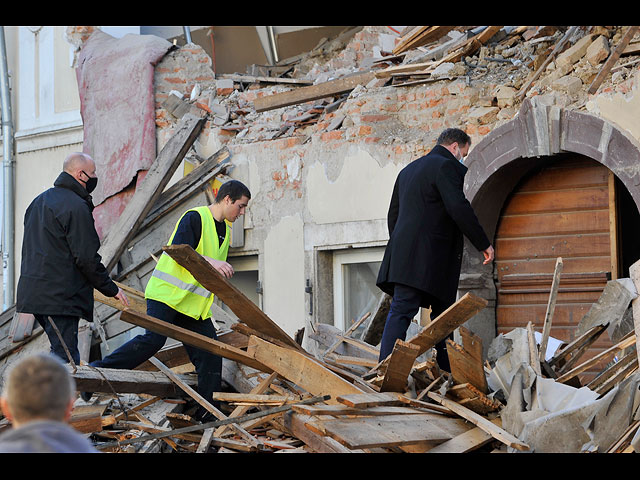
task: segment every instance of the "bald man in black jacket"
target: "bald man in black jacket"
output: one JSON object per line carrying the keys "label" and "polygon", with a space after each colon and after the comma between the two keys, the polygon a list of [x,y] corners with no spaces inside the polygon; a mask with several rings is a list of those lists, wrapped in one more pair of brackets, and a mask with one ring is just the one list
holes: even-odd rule
{"label": "bald man in black jacket", "polygon": [[[462,162],[470,149],[471,138],[461,129],[446,129],[440,136],[435,147],[426,155],[410,163],[399,174],[395,183],[388,213],[389,239],[377,279],[377,286],[393,297],[382,337],[379,360],[384,360],[391,352],[397,339],[405,340],[408,326],[421,307],[431,307],[431,318],[435,318],[455,302],[461,267],[464,235],[484,255],[484,265],[494,260],[494,250],[463,191],[463,183],[467,169]],[[444,340],[436,346],[438,355],[437,360],[440,367],[449,370]]]}
{"label": "bald man in black jacket", "polygon": [[[77,365],[80,360],[77,345],[78,319],[93,320],[93,290],[97,289],[106,296],[116,298],[128,307],[128,300],[125,294],[110,277],[98,252],[100,241],[95,228],[92,212],[94,208],[90,194],[97,183],[95,162],[88,154],[77,152],[68,155],[63,164],[63,170],[55,181],[53,186],[36,197],[26,210],[24,220],[24,236],[22,248],[21,272],[17,288],[16,310],[21,313],[31,313],[46,332],[51,344],[51,351],[63,361],[68,361],[65,345]],[[56,327],[62,336],[64,345],[60,341]],[[50,324],[49,317],[54,322],[55,328]]]}

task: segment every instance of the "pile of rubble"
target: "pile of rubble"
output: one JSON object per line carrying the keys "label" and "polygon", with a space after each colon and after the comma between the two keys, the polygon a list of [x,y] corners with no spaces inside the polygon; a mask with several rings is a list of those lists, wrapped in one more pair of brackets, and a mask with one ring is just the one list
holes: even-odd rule
{"label": "pile of rubble", "polygon": [[[408,88],[413,85],[456,78],[501,85],[486,100],[486,114],[506,119],[526,96],[543,95],[551,88],[558,101],[575,107],[586,103],[590,90],[625,80],[624,68],[608,61],[624,54],[632,67],[635,29],[613,27],[415,27],[409,29],[389,51],[343,75],[327,66],[353,31],[336,43],[324,42],[308,55],[269,71],[217,79],[215,93],[209,88],[195,89],[190,96],[171,94],[163,106],[182,123],[121,218],[105,249],[112,263],[124,252],[130,257],[120,272],[121,281],[137,269],[152,269],[152,258],[166,251],[233,312],[217,312],[218,340],[209,339],[145,315],[143,293],[124,284],[132,303],[127,309],[96,292],[96,302],[116,313],[123,322],[161,333],[176,341],[136,370],[96,369],[85,364],[69,366],[79,391],[97,392],[91,404],[78,399],[70,422],[104,452],[341,452],[635,452],[639,424],[637,408],[638,355],[635,325],[640,317],[637,264],[631,270],[631,278],[609,282],[601,298],[581,321],[576,338],[568,344],[549,337],[561,269],[556,268],[546,315],[538,332],[532,325],[495,338],[485,360],[481,340],[463,325],[487,305],[486,300],[468,293],[438,317],[411,325],[407,341],[398,341],[392,353],[384,361],[378,361],[380,332],[389,307],[388,297],[345,332],[320,323],[292,338],[188,246],[171,246],[152,252],[167,239],[140,240],[147,228],[183,209],[177,207],[207,190],[202,186],[229,166],[226,148],[204,160],[177,184],[162,192],[206,120],[231,133],[238,142],[298,134],[305,129],[339,129],[347,116],[334,115],[347,100],[376,87]],[[224,357],[224,391],[215,393],[218,408],[197,394],[195,372],[182,345],[188,344]],[[0,316],[0,357],[3,361],[44,335],[38,327],[19,342],[14,342],[10,311]],[[440,370],[435,360],[434,345],[447,338],[450,372]],[[593,358],[586,351],[605,333],[614,345]],[[217,419],[201,425],[190,414],[201,405]],[[144,259],[135,260],[134,235],[144,247]],[[239,93],[253,85],[258,93],[250,103]],[[598,366],[603,366],[595,379],[582,375]],[[315,65],[314,57],[321,55],[324,67]],[[10,427],[7,419],[0,419],[0,429]],[[320,122],[331,113],[331,122]]]}
{"label": "pile of rubble", "polygon": [[376,55],[357,62],[331,62],[351,51],[348,41],[364,27],[349,30],[333,41],[326,40],[308,54],[284,60],[260,76],[239,74],[218,76],[216,84],[189,96],[180,94],[184,101],[216,112],[215,122],[223,131],[232,133],[234,142],[245,143],[338,129],[346,117],[337,113],[346,100],[387,87],[409,87],[426,83],[462,79],[470,84],[483,86],[490,89],[467,120],[495,124],[512,119],[524,99],[536,96],[548,96],[555,105],[565,108],[584,109],[591,94],[598,90],[627,92],[631,89],[630,81],[640,59],[640,38],[634,39],[637,30],[633,27],[607,27],[601,26],[567,27],[548,26],[524,27],[489,26],[485,27],[411,27],[398,39],[392,52],[378,51]]}
{"label": "pile of rubble", "polygon": [[[180,244],[163,249],[228,306],[235,316],[215,341],[145,315],[140,292],[127,288],[134,302],[120,313],[122,320],[165,335],[180,342],[163,350],[136,370],[97,369],[84,364],[69,366],[79,390],[101,392],[91,404],[77,400],[71,422],[77,430],[88,434],[98,449],[107,452],[253,452],[296,453],[329,452],[413,453],[514,452],[635,452],[640,422],[637,417],[638,359],[634,325],[640,315],[638,295],[640,261],[631,268],[632,278],[610,281],[601,297],[579,324],[579,337],[567,344],[549,337],[561,269],[556,269],[542,331],[536,332],[531,324],[495,338],[485,361],[481,340],[463,325],[486,306],[488,301],[468,293],[438,317],[419,325],[413,323],[406,341],[398,340],[392,353],[384,361],[378,361],[378,347],[362,339],[376,338],[390,303],[383,298],[374,313],[365,315],[345,333],[325,324],[309,334],[309,348],[301,348],[301,334],[294,340],[190,247]],[[183,346],[188,343],[224,357],[225,391],[213,394],[221,408],[216,408],[195,391],[196,378]],[[435,361],[434,345],[446,338],[451,372],[441,371]],[[591,359],[584,353],[605,331],[616,344]],[[199,404],[217,419],[201,425],[189,416]],[[606,368],[587,383],[580,374],[605,360]],[[96,293],[96,300],[120,309],[115,301]],[[462,341],[447,339],[455,331]]]}

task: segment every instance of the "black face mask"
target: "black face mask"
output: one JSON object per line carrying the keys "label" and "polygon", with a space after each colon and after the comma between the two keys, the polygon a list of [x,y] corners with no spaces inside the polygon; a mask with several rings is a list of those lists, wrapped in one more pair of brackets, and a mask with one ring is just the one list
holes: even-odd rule
{"label": "black face mask", "polygon": [[85,184],[85,189],[86,189],[88,193],[92,193],[95,189],[96,188],[98,179],[95,177],[90,177],[86,172],[82,171],[88,178],[88,179]]}

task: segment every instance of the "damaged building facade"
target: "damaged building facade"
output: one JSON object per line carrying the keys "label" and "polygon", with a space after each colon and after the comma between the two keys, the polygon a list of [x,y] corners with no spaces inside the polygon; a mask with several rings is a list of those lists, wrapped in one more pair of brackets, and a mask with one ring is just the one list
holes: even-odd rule
{"label": "damaged building facade", "polygon": [[[483,267],[480,253],[466,245],[459,294],[470,292],[488,300],[490,305],[467,323],[487,347],[497,335],[530,322],[541,325],[557,256],[565,260],[552,336],[569,342],[578,324],[610,280],[629,277],[628,267],[639,259],[640,147],[638,77],[633,48],[625,53],[594,92],[588,91],[629,27],[462,27],[428,43],[393,53],[409,27],[364,26],[335,29],[289,61],[266,59],[264,66],[241,72],[219,73],[220,45],[212,52],[207,35],[196,29],[191,43],[175,46],[166,38],[149,39],[137,34],[119,37],[97,27],[8,27],[12,69],[13,94],[17,104],[15,243],[16,279],[18,275],[23,214],[31,199],[53,182],[67,153],[83,149],[90,142],[104,189],[121,182],[98,198],[95,221],[103,239],[185,114],[208,114],[205,125],[168,186],[225,148],[231,165],[224,175],[245,182],[253,195],[241,229],[233,229],[236,242],[229,257],[236,270],[236,285],[291,336],[305,328],[304,342],[323,324],[345,330],[376,306],[381,296],[374,282],[388,237],[386,216],[395,177],[406,164],[430,151],[439,133],[446,127],[461,127],[472,137],[465,191],[496,248],[495,264]],[[152,111],[136,125],[134,115],[123,126],[154,130],[156,144],[145,147],[145,159],[120,178],[99,168],[107,153],[127,155],[118,143],[132,132],[118,132],[120,118],[99,117],[105,110],[81,111],[100,92],[76,81],[77,68],[90,76],[89,63],[130,49],[152,64]],[[179,212],[174,212],[149,236],[133,238],[117,267],[120,281],[142,291]],[[280,106],[267,102],[287,92],[326,85],[359,74],[364,79],[350,88]],[[117,343],[131,333],[121,320],[105,314],[103,329]],[[457,58],[448,56],[468,40],[492,28],[492,35]],[[139,83],[120,80],[107,86],[113,95],[134,92]],[[51,91],[42,83],[47,75],[56,83]]]}

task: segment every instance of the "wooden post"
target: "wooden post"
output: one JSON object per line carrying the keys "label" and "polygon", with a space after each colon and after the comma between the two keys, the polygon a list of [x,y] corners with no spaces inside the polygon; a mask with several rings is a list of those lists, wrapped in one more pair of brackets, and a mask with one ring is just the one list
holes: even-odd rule
{"label": "wooden post", "polygon": [[604,63],[596,77],[591,84],[588,90],[588,94],[594,94],[597,90],[613,67],[628,44],[635,35],[640,27],[638,26],[630,26],[615,49]]}
{"label": "wooden post", "polygon": [[548,340],[550,333],[552,319],[555,308],[561,273],[563,268],[563,261],[561,257],[558,257],[556,263],[551,289],[546,312],[543,326],[542,337],[540,344],[539,358],[541,362],[545,361]]}

